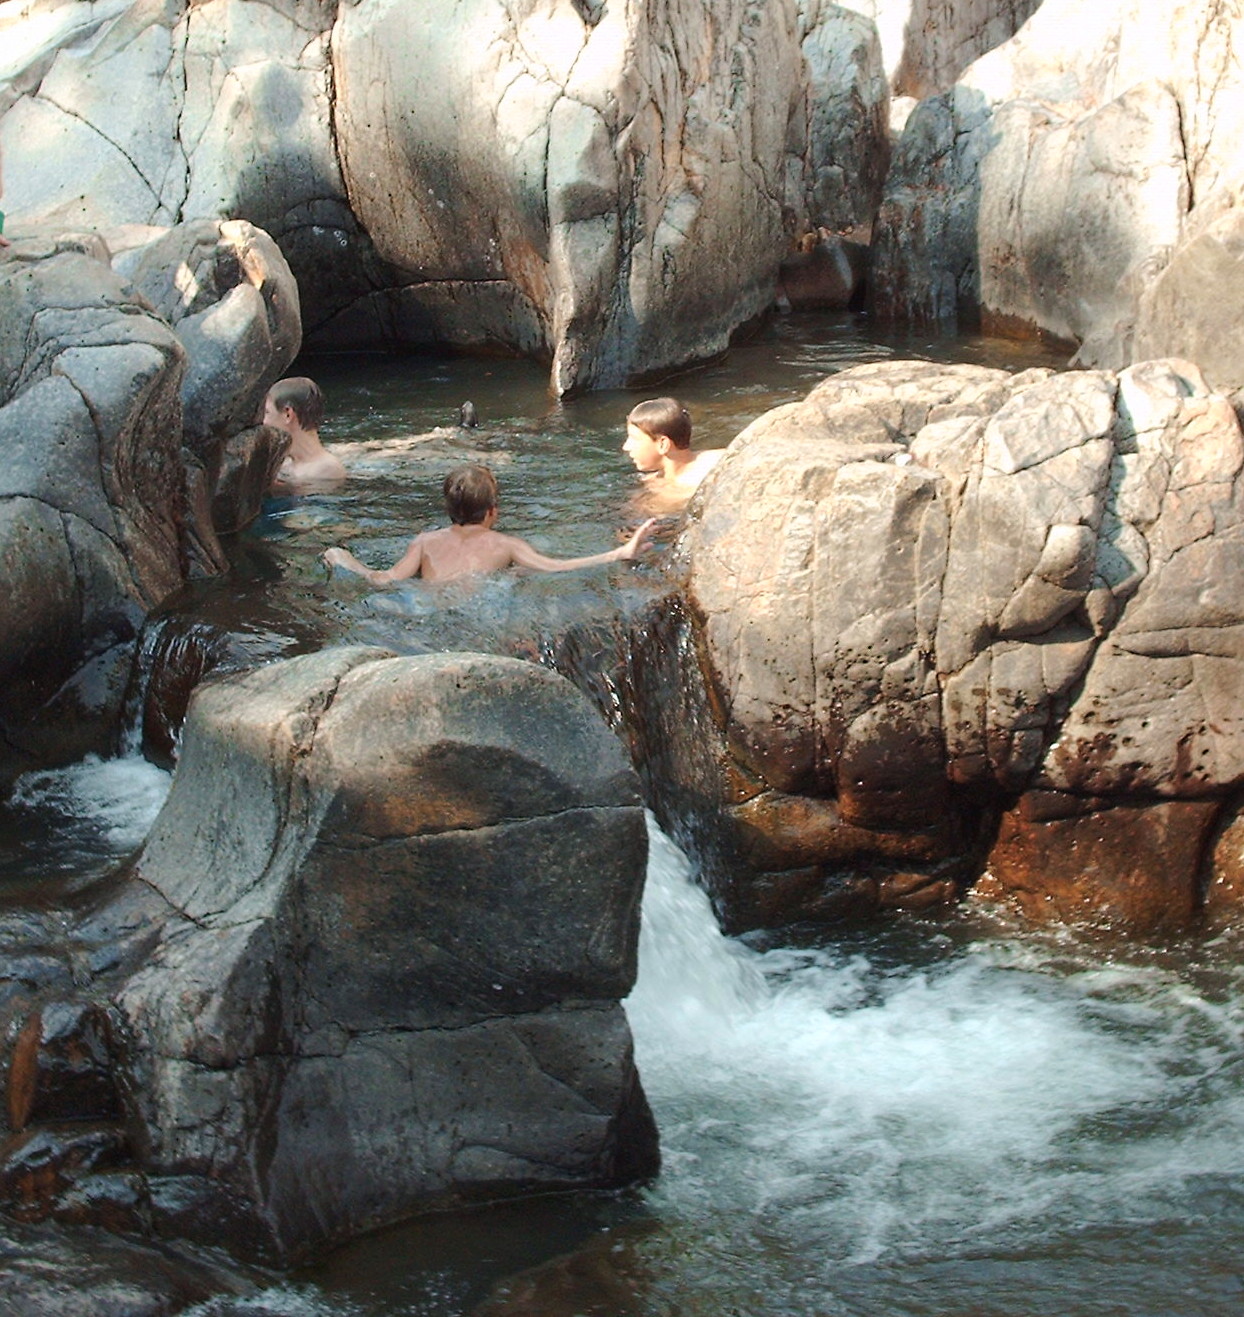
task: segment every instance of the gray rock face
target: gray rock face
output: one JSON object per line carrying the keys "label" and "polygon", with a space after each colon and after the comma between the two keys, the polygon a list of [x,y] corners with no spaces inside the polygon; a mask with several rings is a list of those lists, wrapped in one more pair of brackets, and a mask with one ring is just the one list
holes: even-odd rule
{"label": "gray rock face", "polygon": [[[660,9],[627,0],[601,5],[545,0],[498,7],[489,0],[404,6],[381,2],[262,4],[214,0],[206,4],[54,5],[43,22],[23,29],[0,93],[9,208],[16,220],[112,226],[240,215],[274,235],[300,280],[310,341],[332,345],[386,342],[508,348],[549,359],[558,391],[604,385],[721,351],[734,329],[770,305],[779,261],[798,232],[868,223],[885,168],[887,91],[875,27],[842,7],[684,0]],[[135,85],[144,96],[115,95],[115,87]]]}
{"label": "gray rock face", "polygon": [[168,905],[159,947],[116,997],[136,1063],[139,1112],[156,1205],[183,1231],[282,1258],[426,1207],[485,1193],[622,1183],[656,1169],[656,1135],[631,1059],[629,1031],[619,1003],[633,982],[647,836],[634,778],[618,744],[567,681],[529,663],[470,654],[394,660],[377,650],[340,650],[293,660],[201,688],[193,701],[173,790],[138,863],[138,874]]}
{"label": "gray rock face", "polygon": [[200,221],[179,225],[114,259],[114,264],[174,330],[186,351],[188,363],[182,389],[184,440],[201,457],[212,453],[217,445],[257,421],[266,394],[298,352],[302,340],[298,287],[280,250],[267,234],[244,221]]}
{"label": "gray rock face", "polygon": [[0,486],[0,547],[9,581],[0,608],[0,728],[0,779],[46,759],[69,760],[97,747],[117,704],[132,643],[145,611],[184,580],[181,540],[185,478],[180,452],[183,349],[174,335],[107,265],[93,239],[20,243],[0,266],[0,446],[6,455]]}
{"label": "gray rock face", "polygon": [[1141,291],[1134,352],[1138,360],[1180,354],[1197,362],[1217,388],[1232,389],[1244,388],[1244,357],[1234,311],[1244,296],[1244,211],[1232,204],[1217,214],[1208,206],[1191,217],[1185,234],[1164,270]]}
{"label": "gray rock face", "polygon": [[[752,854],[764,884],[797,887],[814,907],[839,880],[885,904],[885,876],[899,874],[895,904],[923,885],[937,887],[955,855],[974,867],[974,811],[1033,792],[1063,799],[1060,818],[1084,812],[1084,802],[1222,801],[1243,783],[1244,635],[1244,443],[1232,408],[1188,362],[1165,361],[1109,372],[1007,374],[986,368],[896,362],[855,368],[824,381],[803,402],[769,412],[739,436],[702,490],[684,541],[690,564],[689,596],[724,757],[717,788],[738,847]],[[1157,832],[1186,857],[1214,816],[1203,809],[1172,815]],[[761,919],[755,883],[737,899],[739,922]],[[1008,865],[1017,873],[1024,832],[1008,833]]]}
{"label": "gray rock face", "polygon": [[137,631],[146,613],[193,574],[213,574],[226,566],[216,532],[237,530],[254,517],[281,451],[280,435],[264,429],[243,440],[267,389],[296,352],[299,336],[297,289],[283,256],[268,237],[244,222],[206,222],[132,237],[110,269],[111,252],[101,235],[27,229],[0,259],[0,439],[6,458],[0,485],[0,538],[10,578],[0,626],[0,782],[39,763],[64,762],[110,746]]}
{"label": "gray rock face", "polygon": [[[907,121],[878,221],[873,286],[878,311],[901,318],[980,320],[986,328],[1043,333],[1078,346],[1080,363],[1115,368],[1168,351],[1185,357],[1216,337],[1216,299],[1199,298],[1206,261],[1222,263],[1226,253],[1214,250],[1214,221],[1235,207],[1240,189],[1241,93],[1233,70],[1242,19],[1235,7],[1216,0],[1190,0],[1166,8],[1158,25],[1144,0],[1115,0],[1087,7],[1072,0],[1045,0],[1018,35],[972,64],[956,85],[920,105]],[[1214,385],[1232,388],[1244,377],[1244,370],[1221,342],[1205,357]]]}

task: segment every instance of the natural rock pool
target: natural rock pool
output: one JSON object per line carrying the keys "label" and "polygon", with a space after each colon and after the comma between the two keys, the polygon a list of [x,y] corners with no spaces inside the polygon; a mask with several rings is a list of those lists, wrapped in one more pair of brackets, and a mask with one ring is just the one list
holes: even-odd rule
{"label": "natural rock pool", "polygon": [[[831,1314],[1196,1315],[1236,1313],[1244,1296],[1244,1012],[1240,938],[1170,940],[1152,947],[1022,930],[975,909],[810,934],[794,945],[722,939],[678,851],[654,830],[638,984],[628,1004],[641,1072],[661,1130],[665,1168],[655,1184],[623,1195],[550,1198],[411,1224],[362,1240],[247,1298],[209,1301],[198,1317],[582,1314],[627,1317],[698,1313],[819,1317]],[[355,476],[342,492],[272,503],[263,522],[233,546],[237,575],[190,590],[171,612],[249,632],[257,654],[276,654],[344,638],[413,650],[509,644],[607,604],[614,589],[643,590],[652,569],[613,568],[560,578],[490,581],[473,594],[435,595],[412,586],[379,593],[347,577],[328,581],[318,553],[343,539],[373,565],[390,562],[414,530],[442,520],[438,486],[445,467],[477,456],[499,472],[503,527],[558,555],[603,549],[627,520],[635,479],[621,453],[621,418],[639,393],[618,391],[550,405],[539,369],[512,362],[345,359],[305,363],[329,395],[328,442],[345,444]],[[139,843],[167,787],[167,775],[133,755],[27,780],[3,822],[0,890],[13,904],[61,876],[103,871]],[[1000,343],[876,342],[855,322],[788,318],[723,362],[646,391],[675,390],[691,407],[700,444],[721,444],[762,411],[800,395],[832,368],[890,355],[915,354],[1028,366],[1035,354]],[[459,403],[470,397],[482,417],[479,431],[453,429]]]}

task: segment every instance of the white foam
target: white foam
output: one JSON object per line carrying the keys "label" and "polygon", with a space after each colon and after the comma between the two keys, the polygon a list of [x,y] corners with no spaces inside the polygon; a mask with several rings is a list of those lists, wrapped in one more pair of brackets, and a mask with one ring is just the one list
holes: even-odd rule
{"label": "white foam", "polygon": [[21,776],[14,785],[10,803],[16,807],[53,812],[70,824],[86,825],[114,852],[123,853],[137,848],[144,840],[167,795],[172,775],[136,755],[104,760],[91,754],[79,763],[61,769],[35,771]]}
{"label": "white foam", "polygon": [[[940,1254],[960,1240],[1022,1227],[1028,1236],[1071,1219],[1111,1219],[1125,1185],[1129,1210],[1159,1214],[1173,1187],[1197,1174],[1244,1169],[1244,1102],[1235,1083],[1214,1083],[1238,1054],[1239,1006],[1214,1006],[1172,976],[1142,966],[1055,972],[1031,947],[1023,956],[1005,942],[979,941],[917,967],[886,968],[862,955],[833,951],[756,953],[719,935],[678,851],[656,832],[648,874],[638,984],[627,1004],[640,1072],[660,1124],[666,1167],[653,1200],[679,1215],[743,1213],[824,1256],[859,1263],[894,1254]],[[1172,1115],[1199,1106],[1196,1117]]]}

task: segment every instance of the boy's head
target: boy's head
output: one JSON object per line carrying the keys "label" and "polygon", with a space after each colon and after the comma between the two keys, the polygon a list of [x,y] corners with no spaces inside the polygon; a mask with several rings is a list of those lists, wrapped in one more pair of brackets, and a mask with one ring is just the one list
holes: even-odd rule
{"label": "boy's head", "polygon": [[691,421],[687,410],[675,399],[666,397],[645,401],[633,408],[627,417],[626,434],[623,450],[641,473],[650,474],[661,471],[671,450],[686,450],[690,447]]}
{"label": "boy's head", "polygon": [[468,465],[453,468],[444,479],[443,490],[445,505],[452,522],[458,525],[470,525],[484,522],[489,512],[497,508],[498,488],[494,474],[486,467],[479,465]]}
{"label": "boy's head", "polygon": [[642,402],[633,408],[627,416],[627,423],[641,430],[654,440],[661,437],[668,438],[675,448],[686,448],[690,446],[692,431],[692,422],[687,409],[677,400],[671,397],[662,397]]}
{"label": "boy's head", "polygon": [[290,427],[287,412],[291,410],[299,428],[308,431],[318,431],[323,421],[324,411],[323,395],[318,385],[308,377],[291,377],[278,381],[269,391],[265,400],[263,423],[287,431]]}

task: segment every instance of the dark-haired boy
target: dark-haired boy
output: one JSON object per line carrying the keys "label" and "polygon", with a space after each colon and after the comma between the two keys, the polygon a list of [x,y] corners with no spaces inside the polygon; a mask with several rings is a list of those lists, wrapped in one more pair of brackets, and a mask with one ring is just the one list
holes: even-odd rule
{"label": "dark-haired boy", "polygon": [[647,480],[647,495],[659,510],[671,510],[684,504],[705,477],[719,461],[724,450],[695,450],[691,448],[692,425],[688,411],[676,398],[664,397],[645,401],[634,407],[626,418],[626,439],[622,448]]}
{"label": "dark-haired boy", "polygon": [[498,516],[498,486],[489,468],[472,464],[451,470],[443,483],[444,502],[452,522],[451,526],[421,533],[412,540],[405,554],[387,571],[368,568],[341,546],[330,548],[322,555],[328,564],[355,572],[377,586],[418,576],[432,583],[496,571],[512,566],[547,572],[565,571],[615,561],[633,559],[648,546],[647,536],[653,524],[651,518],[639,526],[624,545],[598,554],[569,559],[552,558],[541,554],[520,538],[503,534],[493,529]]}
{"label": "dark-haired boy", "polygon": [[293,486],[299,490],[331,488],[347,477],[347,472],[340,460],[325,449],[318,436],[324,413],[323,395],[318,385],[308,377],[290,377],[279,381],[266,394],[262,423],[289,434],[290,446],[273,484],[279,489]]}

